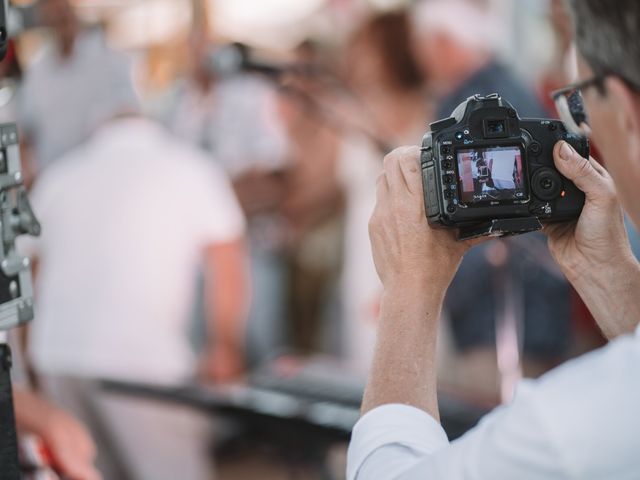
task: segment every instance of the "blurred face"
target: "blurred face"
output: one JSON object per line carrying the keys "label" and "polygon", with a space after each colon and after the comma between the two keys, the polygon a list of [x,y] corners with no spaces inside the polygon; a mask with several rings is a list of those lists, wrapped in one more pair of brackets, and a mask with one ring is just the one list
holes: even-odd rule
{"label": "blurred face", "polygon": [[390,83],[383,57],[377,50],[371,40],[368,36],[363,36],[354,42],[349,48],[344,60],[343,67],[350,86],[356,91],[362,93],[373,90],[378,90]]}
{"label": "blurred face", "polygon": [[447,85],[458,80],[459,73],[462,70],[461,65],[467,63],[467,52],[463,51],[457,43],[444,33],[434,31],[432,32],[422,32],[414,31],[411,36],[412,48],[416,62],[424,78],[428,78],[435,88],[442,87],[446,89]]}
{"label": "blurred face", "polygon": [[[583,93],[592,131],[592,138],[602,155],[607,169],[615,182],[618,193],[623,206],[634,222],[640,229],[640,99],[638,94],[632,90],[621,80],[615,77],[610,77],[605,81],[606,95],[601,95],[596,88],[588,88]],[[592,78],[593,72],[583,58],[578,55],[578,69],[580,80]]]}
{"label": "blurred face", "polygon": [[65,44],[69,44],[73,42],[77,33],[78,26],[74,11],[67,0],[43,0],[40,6],[40,13],[43,23],[47,26],[51,27],[55,32],[59,40]]}

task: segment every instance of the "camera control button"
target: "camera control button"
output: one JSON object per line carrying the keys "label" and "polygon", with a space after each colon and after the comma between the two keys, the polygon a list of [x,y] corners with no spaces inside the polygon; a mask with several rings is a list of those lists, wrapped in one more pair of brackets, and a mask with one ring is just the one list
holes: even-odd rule
{"label": "camera control button", "polygon": [[451,204],[447,206],[447,212],[452,213],[454,213],[456,209],[456,207],[452,204]]}
{"label": "camera control button", "polygon": [[452,168],[453,166],[453,164],[451,160],[446,160],[442,161],[442,167],[447,170]]}
{"label": "camera control button", "polygon": [[444,155],[449,155],[451,152],[451,146],[447,145],[441,147],[441,153]]}
{"label": "camera control button", "polygon": [[443,178],[444,183],[449,184],[451,184],[453,181],[453,177],[450,175],[445,175]]}
{"label": "camera control button", "polygon": [[536,156],[540,155],[542,151],[542,147],[540,143],[536,141],[534,141],[534,142],[530,144],[528,149],[531,154],[535,156]]}
{"label": "camera control button", "polygon": [[445,198],[448,199],[452,199],[454,196],[454,192],[450,190],[446,190],[444,194]]}

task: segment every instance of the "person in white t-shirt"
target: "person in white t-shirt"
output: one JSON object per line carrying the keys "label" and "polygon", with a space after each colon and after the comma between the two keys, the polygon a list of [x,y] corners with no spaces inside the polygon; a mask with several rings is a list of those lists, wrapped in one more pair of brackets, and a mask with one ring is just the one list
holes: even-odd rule
{"label": "person in white t-shirt", "polygon": [[[98,464],[114,471],[114,463],[137,479],[209,478],[206,449],[207,420],[174,407],[142,400],[129,400],[104,394],[92,383],[99,378],[168,385],[181,384],[194,378],[199,369],[213,380],[230,380],[242,371],[242,322],[246,309],[245,279],[244,218],[226,175],[199,151],[175,139],[159,125],[141,117],[126,115],[108,121],[83,145],[67,154],[44,172],[35,185],[30,198],[42,226],[42,236],[24,247],[38,258],[36,319],[30,333],[29,353],[36,370],[42,377],[45,388],[55,399],[94,427],[101,455],[109,450],[108,442],[101,443],[100,432],[116,440],[120,462],[109,460]],[[189,341],[188,330],[198,270],[204,263],[209,326],[207,347],[198,359]],[[119,473],[105,473],[105,478],[118,478]],[[102,428],[96,426],[96,413]]]}

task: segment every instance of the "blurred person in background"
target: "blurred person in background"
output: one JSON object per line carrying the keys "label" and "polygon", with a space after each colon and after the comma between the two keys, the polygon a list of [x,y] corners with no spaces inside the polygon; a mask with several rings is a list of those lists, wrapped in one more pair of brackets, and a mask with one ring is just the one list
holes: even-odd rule
{"label": "blurred person in background", "polygon": [[333,88],[326,84],[325,73],[329,71],[329,59],[323,46],[308,39],[294,49],[292,62],[308,70],[309,74],[290,73],[281,80],[279,112],[287,129],[290,163],[285,179],[285,191],[279,209],[288,223],[287,244],[289,258],[288,281],[290,343],[295,353],[304,355],[322,352],[339,353],[339,346],[338,291],[336,287],[342,258],[342,218],[344,203],[344,193],[337,177],[337,163],[340,140],[340,132],[323,110],[326,99],[331,98]]}
{"label": "blurred person in background", "polygon": [[409,41],[409,24],[407,12],[403,10],[372,16],[361,23],[350,36],[342,61],[342,68],[349,95],[339,100],[348,106],[350,119],[360,130],[345,131],[342,136],[337,163],[337,172],[346,196],[344,256],[341,284],[341,294],[345,334],[343,341],[345,353],[359,371],[367,371],[373,353],[379,298],[381,286],[376,274],[368,240],[368,220],[375,204],[375,184],[381,168],[380,157],[389,149],[402,144],[419,142],[432,115],[430,103],[424,89],[424,79],[413,59]]}
{"label": "blurred person in background", "polygon": [[275,89],[261,77],[241,72],[222,77],[215,73],[211,56],[215,48],[204,25],[196,25],[189,38],[189,75],[172,92],[164,118],[171,131],[205,152],[229,177],[248,221],[248,238],[250,246],[253,301],[247,325],[247,355],[250,363],[255,364],[269,357],[286,342],[286,261],[283,248],[286,238],[286,228],[278,209],[284,194],[284,173],[288,164],[288,146],[284,127],[278,116],[278,104]]}
{"label": "blurred person in background", "polygon": [[[138,115],[133,87],[120,82],[129,66],[122,58],[93,86],[103,97],[101,125],[86,142],[57,160],[37,180],[31,194],[32,205],[42,225],[42,237],[25,241],[23,248],[38,260],[36,318],[29,335],[29,355],[44,391],[60,405],[70,410],[88,424],[98,444],[98,465],[106,480],[210,479],[209,417],[175,405],[103,392],[96,380],[105,379],[164,385],[180,385],[193,380],[198,373],[214,381],[234,380],[243,370],[243,326],[247,301],[245,280],[244,217],[223,170],[201,152],[173,138],[165,129]],[[204,349],[197,357],[188,338],[189,316],[195,297],[198,266],[205,265],[205,299],[208,322]]]}
{"label": "blurred person in background", "polygon": [[[497,293],[495,283],[486,279],[507,275],[507,284],[514,286],[518,298],[522,298],[522,305],[515,305],[515,318],[523,317],[524,366],[526,375],[538,375],[558,362],[567,351],[570,325],[570,289],[551,258],[543,234],[532,234],[522,238],[503,240],[508,256],[505,269],[494,263],[501,255],[493,244],[475,249],[466,256],[448,292],[445,311],[449,317],[456,348],[463,353],[463,366],[459,370],[464,377],[453,381],[466,387],[471,385],[489,396],[495,395],[498,382],[495,365],[496,321],[505,299]],[[414,9],[413,42],[417,60],[424,72],[429,75],[429,86],[437,101],[436,119],[448,118],[457,105],[475,94],[487,95],[496,92],[512,104],[522,118],[542,118],[546,115],[533,90],[522,84],[508,68],[496,59],[496,34],[501,28],[493,14],[473,0],[422,0]]]}
{"label": "blurred person in background", "polygon": [[[43,25],[49,28],[51,33],[50,41],[26,70],[21,93],[18,122],[24,139],[33,149],[33,171],[38,173],[71,149],[82,143],[96,126],[102,114],[100,110],[104,95],[96,86],[100,85],[100,79],[111,70],[110,62],[116,61],[106,44],[104,36],[99,29],[85,30],[79,22],[68,0],[39,0],[38,11]],[[126,84],[131,81],[129,72],[122,73],[128,76],[118,79],[119,83]]]}

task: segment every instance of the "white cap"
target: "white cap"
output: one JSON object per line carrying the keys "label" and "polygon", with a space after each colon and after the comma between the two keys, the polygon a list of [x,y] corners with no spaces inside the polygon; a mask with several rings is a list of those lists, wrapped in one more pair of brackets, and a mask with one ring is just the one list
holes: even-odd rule
{"label": "white cap", "polygon": [[434,32],[447,34],[465,46],[482,51],[493,51],[497,49],[500,36],[500,25],[495,16],[488,8],[484,8],[476,2],[469,0],[422,0],[415,5],[413,16],[413,26],[419,35],[422,31],[426,34]]}

